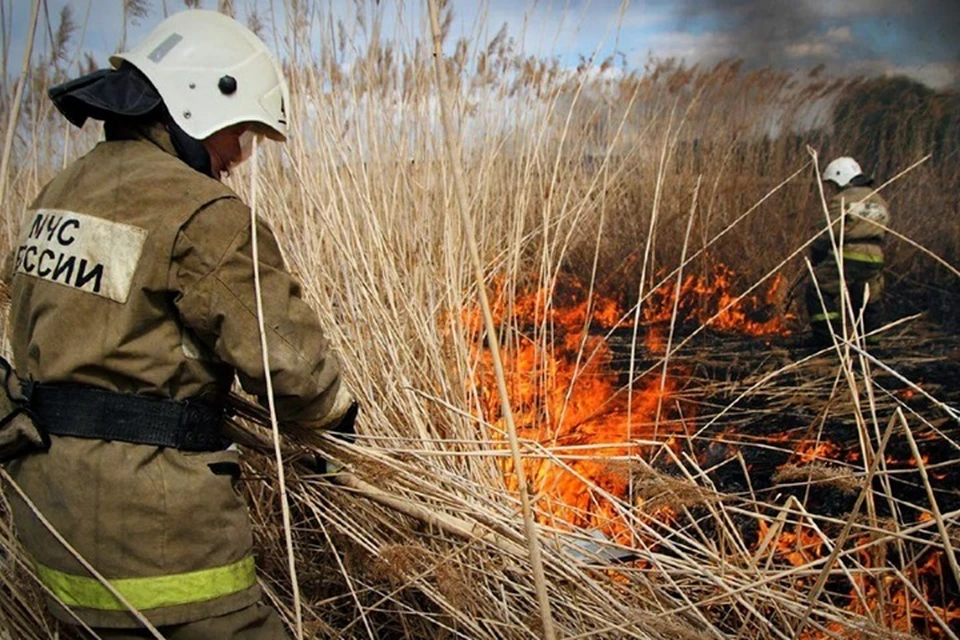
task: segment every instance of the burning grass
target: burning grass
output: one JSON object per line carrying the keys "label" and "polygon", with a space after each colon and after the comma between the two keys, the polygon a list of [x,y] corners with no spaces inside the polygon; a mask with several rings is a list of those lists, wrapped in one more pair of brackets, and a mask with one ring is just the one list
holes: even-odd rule
{"label": "burning grass", "polygon": [[[463,174],[498,332],[543,559],[552,622],[561,637],[712,638],[958,637],[958,575],[953,549],[957,531],[956,356],[956,341],[924,317],[889,326],[879,348],[864,348],[857,333],[818,356],[790,346],[798,312],[790,285],[822,214],[804,143],[831,155],[857,147],[859,127],[785,129],[778,137],[757,128],[771,114],[805,123],[810,105],[839,100],[858,83],[743,69],[734,62],[693,70],[668,61],[613,81],[529,59],[481,25],[445,62],[459,83]],[[527,638],[544,633],[513,464],[468,260],[464,225],[453,216],[455,164],[441,150],[429,46],[422,32],[383,34],[386,3],[359,4],[353,25],[320,14],[287,21],[287,42],[301,43],[291,64],[298,128],[285,153],[263,148],[256,177],[241,170],[233,184],[244,197],[256,189],[261,214],[280,232],[289,265],[303,278],[307,297],[323,315],[363,408],[358,445],[329,444],[324,454],[348,462],[352,475],[320,478],[295,442],[286,453],[305,637]],[[883,191],[894,202],[896,237],[890,241],[891,314],[956,298],[957,219],[951,214],[958,176],[938,155]],[[21,210],[49,175],[97,136],[97,130],[69,131],[51,114],[41,89],[67,72],[58,54],[30,75],[0,226],[3,247],[11,246]],[[295,613],[283,541],[276,468],[253,439],[245,444],[245,487],[256,526],[259,574],[270,599],[294,627]],[[28,640],[73,634],[40,613],[38,596],[5,515],[0,521],[0,628]],[[884,163],[899,170],[919,159],[892,142]],[[241,427],[263,440],[263,416],[249,412]],[[2,116],[8,116],[13,83],[4,83]],[[311,19],[318,33],[341,35],[311,41]]]}

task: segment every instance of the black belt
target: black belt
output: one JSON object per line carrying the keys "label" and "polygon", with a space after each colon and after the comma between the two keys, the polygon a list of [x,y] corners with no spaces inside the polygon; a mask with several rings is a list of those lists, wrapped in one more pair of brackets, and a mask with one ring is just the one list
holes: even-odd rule
{"label": "black belt", "polygon": [[189,451],[214,451],[224,449],[228,444],[220,434],[225,410],[193,401],[177,401],[138,395],[112,392],[96,388],[34,384],[29,394],[29,407],[49,434],[174,448]]}

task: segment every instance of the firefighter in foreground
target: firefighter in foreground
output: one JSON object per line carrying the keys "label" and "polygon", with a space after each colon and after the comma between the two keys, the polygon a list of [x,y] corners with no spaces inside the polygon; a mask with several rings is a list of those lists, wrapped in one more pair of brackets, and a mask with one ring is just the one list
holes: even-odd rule
{"label": "firefighter in foreground", "polygon": [[[104,121],[105,140],[54,178],[26,212],[20,240],[3,275],[12,292],[10,320],[13,364],[22,386],[5,379],[19,416],[8,421],[32,450],[7,462],[10,474],[55,529],[169,639],[287,638],[279,616],[262,602],[255,572],[250,519],[238,485],[238,451],[220,434],[226,398],[236,375],[243,389],[267,402],[254,293],[250,211],[219,178],[248,157],[254,137],[286,140],[289,100],[280,64],[259,39],[241,24],[214,11],[184,11],[165,20],[137,47],[111,58],[111,67],[50,90],[57,108],[78,127],[89,117]],[[258,223],[263,305],[276,407],[281,423],[303,429],[343,428],[357,408],[341,379],[340,364],[324,338],[317,315],[301,297],[301,287],[287,271],[275,237],[266,225]],[[25,504],[11,492],[16,527],[44,585],[70,612],[51,599],[53,614],[70,623],[74,614],[105,638],[149,638],[133,615],[63,547]]]}
{"label": "firefighter in foreground", "polygon": [[[845,283],[850,305],[858,317],[862,311],[861,335],[878,329],[882,323],[883,272],[884,261],[883,244],[885,229],[889,222],[888,204],[873,188],[873,180],[864,174],[858,163],[851,157],[840,157],[829,163],[823,172],[823,180],[833,191],[828,207],[831,232],[824,228],[811,247],[811,260],[814,271],[814,280],[809,282],[806,289],[806,304],[811,330],[811,346],[824,347],[833,344],[832,334],[842,335],[841,287]],[[872,342],[876,337],[867,337]]]}

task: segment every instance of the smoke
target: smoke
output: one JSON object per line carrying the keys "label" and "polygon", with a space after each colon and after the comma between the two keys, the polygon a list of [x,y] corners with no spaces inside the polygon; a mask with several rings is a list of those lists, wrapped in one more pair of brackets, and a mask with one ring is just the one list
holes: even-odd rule
{"label": "smoke", "polygon": [[956,0],[756,0],[677,0],[673,5],[678,12],[680,31],[694,30],[712,34],[707,45],[710,58],[742,58],[750,68],[766,66],[800,68],[823,64],[840,73],[888,73],[905,72],[944,85],[956,85],[960,76],[960,1]]}
{"label": "smoke", "polygon": [[713,29],[719,34],[713,45],[713,55],[725,58],[743,58],[751,67],[782,63],[787,55],[787,46],[796,43],[813,30],[815,17],[802,2],[788,2],[777,0],[681,0],[677,4],[681,23],[697,23],[706,29]]}
{"label": "smoke", "polygon": [[948,88],[954,90],[960,89],[960,19],[960,3],[955,0],[915,0],[911,3],[906,3],[911,9],[903,22],[903,28],[906,35],[905,39],[921,56],[931,60],[940,60],[947,67],[947,71],[952,74],[952,80],[944,85]]}
{"label": "smoke", "polygon": [[910,41],[920,48],[933,52],[939,50],[945,53],[954,61],[960,61],[960,40],[957,36],[960,29],[960,3],[955,0],[915,0],[905,4],[910,7],[903,19],[903,27]]}

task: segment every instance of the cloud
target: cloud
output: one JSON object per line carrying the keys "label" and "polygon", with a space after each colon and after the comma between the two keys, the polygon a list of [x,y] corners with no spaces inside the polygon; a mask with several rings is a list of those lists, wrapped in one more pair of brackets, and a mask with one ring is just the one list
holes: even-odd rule
{"label": "cloud", "polygon": [[628,8],[625,14],[622,22],[622,26],[625,31],[637,29],[646,29],[665,25],[672,21],[674,13],[669,4],[659,5],[653,5],[650,3],[632,3]]}
{"label": "cloud", "polygon": [[680,31],[670,31],[656,34],[645,41],[642,47],[638,47],[633,53],[629,60],[632,66],[641,67],[649,57],[662,58],[673,58],[683,61],[688,64],[694,64],[700,62],[711,64],[729,56],[729,50],[733,43],[730,37],[720,32],[713,32],[698,34]]}
{"label": "cloud", "polygon": [[836,47],[824,41],[812,42],[788,44],[785,48],[785,52],[788,57],[793,58],[833,58],[837,56],[837,51]]}
{"label": "cloud", "polygon": [[893,17],[902,15],[909,12],[912,4],[903,0],[806,0],[805,3],[811,12],[825,18],[837,18],[841,19],[873,17]]}
{"label": "cloud", "polygon": [[831,42],[839,44],[848,44],[854,42],[854,37],[849,26],[841,26],[829,29],[825,35],[825,39]]}
{"label": "cloud", "polygon": [[[628,64],[641,69],[650,56],[711,64],[723,58],[743,58],[749,67],[807,68],[823,63],[836,73],[860,73],[865,69],[881,70],[896,69],[938,88],[957,85],[960,48],[960,0],[712,0],[590,0],[489,0],[481,3],[455,2],[452,38],[464,37],[483,47],[505,23],[521,54],[560,58],[562,63],[572,67],[595,53],[602,59],[617,51],[626,53]],[[383,13],[385,36],[395,38],[401,48],[409,46],[415,37],[425,37],[425,11],[421,3],[378,3],[374,1],[328,0],[321,15],[324,20],[342,19],[349,26],[358,7]],[[83,48],[103,63],[119,42],[120,3],[95,3],[105,5],[91,13]],[[17,67],[30,3],[14,2],[12,48],[8,64]],[[151,2],[151,14],[128,32],[130,42],[139,41],[162,17],[164,3]],[[235,3],[242,15],[255,6],[268,18],[268,0],[247,0]],[[49,0],[51,18],[64,3],[76,0]],[[205,8],[216,4],[211,0],[202,0]],[[166,7],[181,6],[179,1],[165,3]],[[286,50],[282,43],[272,43],[280,51]],[[282,21],[283,10],[277,10],[278,20]]]}
{"label": "cloud", "polygon": [[959,77],[956,64],[960,59],[960,1],[956,0],[750,0],[676,0],[677,23],[670,33],[653,36],[634,51],[635,55],[650,53],[657,57],[679,57],[689,62],[712,62],[724,58],[742,58],[749,67],[811,68],[819,64],[827,64],[833,73],[858,74],[869,68],[882,73],[894,68],[935,88],[955,86]]}
{"label": "cloud", "polygon": [[813,34],[803,41],[798,41],[785,44],[784,51],[788,58],[797,59],[809,58],[818,63],[837,59],[841,55],[842,47],[856,44],[856,40],[849,26],[841,26],[828,29],[824,34]]}

